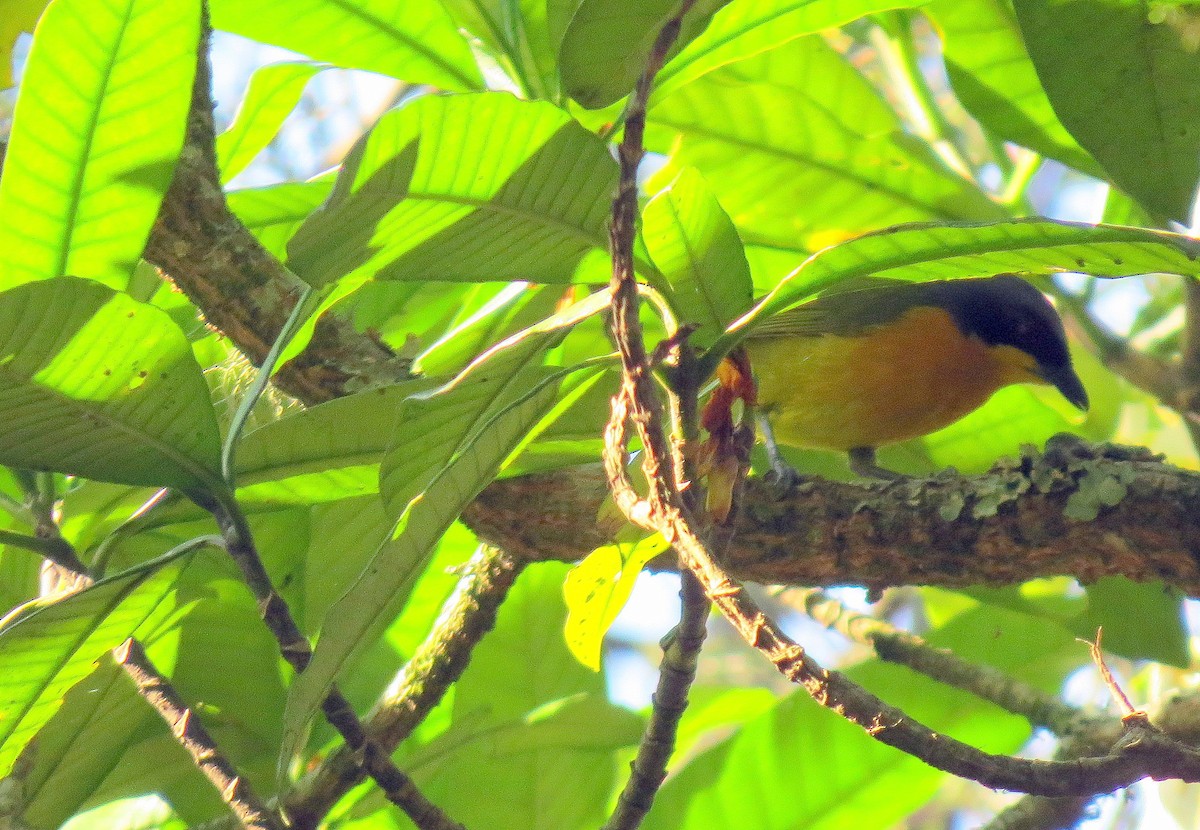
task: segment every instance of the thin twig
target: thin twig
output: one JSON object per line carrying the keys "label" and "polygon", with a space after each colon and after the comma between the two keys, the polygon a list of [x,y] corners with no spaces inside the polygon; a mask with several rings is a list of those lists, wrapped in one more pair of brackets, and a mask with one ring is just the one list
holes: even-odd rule
{"label": "thin twig", "polygon": [[[365,724],[368,739],[377,743],[386,751],[392,751],[419,725],[466,668],[475,645],[494,626],[498,610],[509,590],[525,566],[525,562],[495,547],[485,546],[468,564],[455,592],[448,601],[432,631],[405,666],[395,684],[396,690],[378,703]],[[363,779],[364,772],[352,749],[345,744],[301,781],[285,801],[284,810],[294,830],[305,830],[316,826],[340,798]]]}
{"label": "thin twig", "polygon": [[[682,446],[669,450],[662,429],[638,430],[659,440],[654,452],[646,455],[644,469],[652,491],[648,500],[639,499],[629,482],[624,466],[625,430],[632,402],[649,382],[653,358],[647,354],[638,316],[639,291],[634,271],[633,246],[638,211],[636,174],[644,153],[643,143],[647,104],[653,82],[681,28],[683,19],[695,1],[686,0],[659,32],[627,106],[623,138],[618,146],[619,184],[613,202],[610,229],[612,334],[622,358],[624,384],[612,403],[613,414],[606,432],[605,460],[615,500],[632,522],[656,529],[665,525],[661,519],[670,504],[684,508],[684,499],[678,495],[684,476]],[[684,575],[682,616],[675,640],[665,648],[651,718],[615,811],[604,830],[630,830],[637,827],[647,814],[666,775],[666,765],[673,753],[678,724],[687,705],[687,691],[693,679],[708,612],[702,586],[689,575]],[[687,348],[681,338],[675,338],[673,343],[656,351],[656,357],[663,360],[669,352]],[[661,424],[661,408],[649,416]],[[694,412],[695,389],[680,394],[690,394]],[[657,406],[656,398],[645,403]]]}
{"label": "thin twig", "polygon": [[705,636],[710,604],[700,584],[690,572],[681,573],[681,621],[665,641],[657,688],[653,698],[651,718],[631,768],[631,773],[613,814],[605,824],[602,830],[631,830],[638,827],[652,806],[654,797],[666,777],[668,762],[674,750],[679,722],[688,704],[688,691],[695,677],[699,655]]}
{"label": "thin twig", "polygon": [[[220,528],[229,554],[242,572],[244,580],[257,601],[262,619],[277,641],[282,655],[297,673],[303,672],[312,659],[311,645],[296,623],[285,600],[275,590],[259,556],[244,516],[234,501],[217,499],[205,493],[195,493],[190,496],[198,505],[212,513]],[[363,725],[349,702],[336,686],[332,686],[321,704],[323,715],[342,737],[365,771],[379,786],[388,800],[399,808],[422,830],[462,830],[462,826],[448,817],[441,809],[422,794],[410,777],[393,763],[387,751],[376,742],[369,739]]]}
{"label": "thin twig", "polygon": [[158,673],[138,641],[130,638],[112,652],[114,657],[134,682],[140,695],[149,702],[167,724],[176,740],[188,753],[197,767],[209,778],[239,821],[249,830],[284,830],[285,825],[279,816],[267,809],[254,791],[249,781],[240,776],[221,752],[201,721],[187,706],[165,677]]}
{"label": "thin twig", "polygon": [[906,666],[930,678],[971,693],[1029,721],[1034,727],[1044,727],[1059,735],[1068,735],[1100,719],[1116,721],[1072,706],[1051,695],[993,668],[968,662],[950,651],[932,646],[920,637],[896,628],[883,620],[850,610],[822,590],[806,589],[786,589],[780,597],[800,608],[817,622],[854,640],[872,647],[881,659]]}
{"label": "thin twig", "polygon": [[1101,626],[1097,631],[1095,641],[1086,641],[1090,648],[1091,656],[1107,689],[1121,710],[1123,718],[1146,717],[1145,713],[1137,709],[1115,679],[1104,658],[1102,648],[1102,636],[1103,630]]}

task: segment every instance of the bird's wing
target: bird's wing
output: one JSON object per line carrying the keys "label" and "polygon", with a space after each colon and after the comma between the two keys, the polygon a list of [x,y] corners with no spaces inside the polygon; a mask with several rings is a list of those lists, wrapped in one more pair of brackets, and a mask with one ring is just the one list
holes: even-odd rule
{"label": "bird's wing", "polygon": [[817,299],[774,315],[755,326],[747,335],[748,340],[783,337],[811,337],[825,335],[852,336],[862,331],[895,319],[909,309],[929,302],[930,292],[921,286],[927,285],[892,279],[862,277],[845,280],[822,293]]}

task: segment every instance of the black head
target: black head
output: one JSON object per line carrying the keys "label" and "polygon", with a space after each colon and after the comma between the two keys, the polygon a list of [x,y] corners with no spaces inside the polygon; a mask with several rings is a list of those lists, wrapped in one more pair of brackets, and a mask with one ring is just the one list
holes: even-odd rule
{"label": "black head", "polygon": [[1006,274],[982,279],[954,280],[935,284],[939,303],[949,310],[962,332],[979,338],[989,345],[1014,347],[1031,356],[1036,362],[1036,372],[1042,379],[1058,388],[1069,401],[1084,411],[1088,405],[1087,393],[1072,366],[1063,325],[1055,309],[1040,291],[1016,276]]}

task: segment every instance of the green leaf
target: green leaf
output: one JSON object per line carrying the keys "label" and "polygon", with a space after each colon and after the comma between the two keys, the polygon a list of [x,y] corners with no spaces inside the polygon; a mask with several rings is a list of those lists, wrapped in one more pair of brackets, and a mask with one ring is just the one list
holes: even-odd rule
{"label": "green leaf", "polygon": [[[501,420],[523,411],[520,421],[537,412],[545,414],[553,399],[560,380],[575,370],[542,366],[545,351],[560,340],[566,329],[607,307],[607,292],[598,292],[554,316],[516,334],[481,355],[448,384],[432,392],[407,398],[401,405],[390,447],[381,464],[379,490],[391,514],[398,517],[415,497],[451,463],[478,448],[491,455],[489,431]],[[505,458],[499,457],[496,470]]]}
{"label": "green leaf", "polygon": [[1177,590],[1158,581],[1134,582],[1123,577],[1103,577],[1087,587],[1087,609],[1081,617],[1071,622],[1072,629],[1081,637],[1094,641],[1098,627],[1103,629],[1103,648],[1131,659],[1153,661],[1183,668],[1190,666],[1189,633],[1184,614],[1184,596]]}
{"label": "green leaf", "polygon": [[[629,94],[643,71],[661,29],[677,11],[679,0],[582,0],[574,11],[560,44],[559,61],[563,89],[572,98],[584,106],[593,109],[609,105]],[[707,26],[712,15],[730,0],[700,0],[686,15],[670,54],[676,53]]]}
{"label": "green leaf", "polygon": [[380,461],[389,445],[398,413],[407,397],[434,387],[437,381],[422,379],[397,384],[341,398],[293,413],[248,433],[240,445],[237,457],[238,497],[240,501],[263,501],[304,504],[339,500],[348,497],[378,492]]}
{"label": "green leaf", "polygon": [[333,186],[332,178],[323,178],[301,183],[290,182],[263,187],[236,190],[227,194],[227,204],[231,211],[271,254],[281,259],[286,257],[287,243],[307,218],[328,198]]}
{"label": "green leaf", "polygon": [[259,153],[269,145],[287,116],[299,102],[309,81],[326,67],[309,62],[287,62],[260,67],[251,77],[247,91],[230,127],[216,138],[216,149],[222,184],[226,183],[247,167]]}
{"label": "green leaf", "polygon": [[957,96],[967,110],[989,130],[1002,138],[1032,149],[1094,176],[1103,177],[1103,173],[1094,160],[1075,140],[1058,119],[1031,62],[1010,4],[1004,0],[935,0],[927,10],[941,34],[947,73]]}
{"label": "green leaf", "polygon": [[1186,224],[1200,177],[1200,59],[1194,38],[1194,28],[1200,21],[1200,10],[1191,4],[1161,3],[1144,0],[1017,0],[1015,7],[1024,40],[1048,95],[1062,123],[1108,172],[1114,182],[1154,213]]}
{"label": "green leaf", "polygon": [[809,36],[707,74],[683,86],[654,106],[648,116],[647,145],[672,157],[664,176],[673,176],[679,167],[688,165],[698,168],[737,228],[748,251],[763,249],[801,259],[806,253],[880,227],[905,221],[1002,219],[1007,215],[974,185],[946,168],[929,148],[904,132],[894,112],[849,62],[817,36]]}
{"label": "green leaf", "polygon": [[643,238],[651,258],[673,289],[673,302],[682,322],[698,324],[701,328],[689,338],[695,345],[705,346],[731,322],[752,305],[753,289],[749,267],[737,231],[700,176],[693,170],[685,168],[670,184],[651,199],[643,210]]}
{"label": "green leaf", "polygon": [[438,280],[568,282],[589,264],[591,279],[607,266],[607,219],[617,169],[605,143],[548,103],[521,101],[503,92],[456,96],[425,96],[385,115],[348,157],[328,205],[306,222],[290,243],[288,268],[316,287],[344,278],[424,280],[435,274]]}
{"label": "green leaf", "polygon": [[[399,612],[441,538],[469,502],[494,478],[499,468],[554,405],[558,386],[541,366],[530,362],[548,343],[545,335],[525,337],[512,349],[499,349],[467,369],[445,394],[457,399],[454,390],[483,386],[484,408],[479,417],[456,417],[437,402],[429,410],[437,413],[434,423],[450,422],[454,426],[435,437],[402,413],[396,440],[381,470],[381,491],[390,510],[404,509],[391,539],[385,540],[360,577],[329,611],[311,663],[296,679],[289,693],[281,758],[285,763],[297,751],[304,727],[347,662],[366,645],[373,642]],[[466,410],[475,412],[480,398],[467,394]],[[499,377],[504,396],[498,396],[490,378]],[[509,383],[519,376],[523,383],[514,389]]]}
{"label": "green leaf", "polygon": [[15,759],[27,743],[57,711],[67,690],[92,673],[96,659],[132,635],[155,614],[172,592],[183,563],[177,555],[169,561],[156,560],[100,582],[80,592],[55,599],[41,600],[28,604],[16,620],[11,614],[0,629],[0,775],[10,774]]}
{"label": "green leaf", "polygon": [[[102,655],[96,670],[65,694],[61,708],[38,733],[36,742],[29,745],[30,752],[15,766],[19,771],[28,758],[32,768],[21,776],[22,805],[19,814],[24,824],[37,830],[61,827],[101,785],[113,762],[103,750],[116,739],[127,745],[133,742],[130,728],[155,713],[139,695],[125,671],[107,655]],[[122,723],[122,730],[112,730],[112,723]]]}
{"label": "green leaf", "polygon": [[544,351],[551,344],[544,338],[530,338],[515,348],[501,350],[469,367],[451,383],[433,393],[410,398],[402,403],[392,436],[392,443],[384,457],[379,472],[379,490],[389,511],[398,517],[413,499],[453,460],[468,452],[496,419],[537,399],[546,405],[547,387],[552,397],[557,385],[549,382],[559,374],[542,364]]}
{"label": "green leaf", "polygon": [[206,385],[185,336],[164,312],[90,281],[62,278],[27,284],[0,294],[0,463],[18,467],[71,473],[103,481],[187,489],[219,485],[219,433]]}
{"label": "green leaf", "polygon": [[842,25],[863,17],[894,9],[920,7],[930,0],[761,0],[753,3],[738,2],[726,5],[713,17],[707,28],[665,65],[656,77],[651,101],[656,103],[679,87],[709,72],[770,50],[804,36]]}
{"label": "green leaf", "polygon": [[[665,784],[643,826],[650,830],[703,828],[707,830],[751,826],[765,830],[800,827],[824,830],[894,826],[932,797],[949,776],[869,737],[863,729],[818,706],[804,692],[796,692],[725,740],[692,759]],[[990,606],[966,611],[928,638],[934,646],[950,648],[965,659],[985,662],[1044,688],[1056,686],[1076,662],[1082,648],[1070,633],[1048,622]],[[958,690],[940,685],[903,667],[872,660],[849,669],[846,674],[914,717],[955,737],[994,752],[1012,752],[1019,748],[1031,732],[1026,721]]]}
{"label": "green leaf", "polygon": [[656,534],[635,544],[618,543],[597,548],[571,569],[564,583],[563,592],[568,611],[564,632],[568,647],[579,662],[594,671],[599,671],[603,638],[630,597],[638,575],[648,561],[670,547],[660,534]]}
{"label": "green leaf", "polygon": [[59,0],[49,6],[39,25],[18,99],[0,190],[0,290],[33,280],[70,275],[93,278],[123,289],[144,247],[182,146],[199,36],[200,3],[189,0]]}
{"label": "green leaf", "polygon": [[1183,235],[1141,229],[1035,219],[1020,219],[987,224],[905,225],[870,234],[815,253],[781,283],[762,308],[762,314],[770,314],[839,281],[858,276],[874,276],[915,281],[987,276],[1011,272],[1030,275],[1064,272],[1081,272],[1101,277],[1118,277],[1158,272],[1200,277],[1200,244]]}
{"label": "green leaf", "polygon": [[477,38],[525,93],[524,98],[556,101],[558,97],[557,42],[552,42],[549,28],[548,3],[543,0],[442,0],[442,4],[459,25]]}
{"label": "green leaf", "polygon": [[301,0],[283,5],[273,0],[213,0],[210,5],[213,26],[264,43],[276,45],[337,66],[369,70],[414,84],[428,84],[447,90],[476,90],[485,86],[468,44],[439,3],[398,0]]}

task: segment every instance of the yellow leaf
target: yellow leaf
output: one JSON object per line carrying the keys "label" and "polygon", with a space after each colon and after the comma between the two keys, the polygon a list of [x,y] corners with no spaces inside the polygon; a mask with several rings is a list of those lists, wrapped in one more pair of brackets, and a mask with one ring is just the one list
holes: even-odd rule
{"label": "yellow leaf", "polygon": [[14,85],[12,74],[12,58],[13,48],[19,35],[24,32],[33,32],[41,13],[48,4],[48,0],[0,0],[0,90]]}
{"label": "yellow leaf", "polygon": [[568,647],[579,662],[595,671],[599,671],[602,642],[605,634],[629,598],[637,576],[648,561],[670,547],[659,533],[632,544],[614,544],[595,549],[569,572],[564,583],[564,595],[568,611],[564,634]]}

